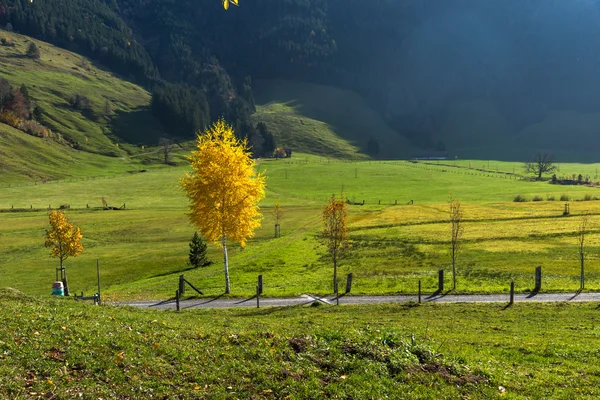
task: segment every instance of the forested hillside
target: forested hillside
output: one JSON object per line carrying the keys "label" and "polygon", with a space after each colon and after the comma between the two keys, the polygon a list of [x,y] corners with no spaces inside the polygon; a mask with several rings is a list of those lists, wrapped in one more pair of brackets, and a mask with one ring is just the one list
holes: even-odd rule
{"label": "forested hillside", "polygon": [[[547,137],[545,132],[530,132],[556,118],[555,112],[571,110],[577,118],[600,112],[600,83],[595,73],[600,64],[599,2],[587,0],[504,0],[418,0],[397,1],[381,0],[264,0],[242,1],[240,5],[225,12],[219,0],[84,0],[60,1],[0,0],[0,25],[86,55],[118,73],[145,86],[154,93],[153,113],[166,125],[187,136],[221,115],[233,122],[242,135],[252,136],[250,115],[255,112],[253,80],[280,79],[311,82],[359,92],[397,133],[407,138],[414,145],[424,149],[445,149],[473,156],[478,147],[498,143],[564,151],[565,145],[555,147],[556,137],[531,143],[531,137]],[[590,126],[577,124],[563,135],[588,141]],[[482,106],[490,119],[479,115]]]}

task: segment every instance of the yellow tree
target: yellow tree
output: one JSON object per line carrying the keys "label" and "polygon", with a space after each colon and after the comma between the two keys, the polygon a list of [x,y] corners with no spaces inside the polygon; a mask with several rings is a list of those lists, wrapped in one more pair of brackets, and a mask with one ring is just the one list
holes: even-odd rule
{"label": "yellow tree", "polygon": [[347,210],[346,203],[343,199],[337,200],[335,195],[332,195],[323,211],[322,217],[324,225],[322,236],[325,243],[332,258],[334,270],[333,279],[334,290],[337,295],[337,265],[339,257],[348,246],[347,221]]}
{"label": "yellow tree", "polygon": [[49,213],[49,219],[50,229],[46,230],[46,236],[45,247],[51,248],[51,257],[59,258],[60,263],[61,279],[64,285],[65,295],[69,295],[66,271],[63,262],[70,256],[75,257],[82,252],[83,247],[80,242],[82,238],[82,233],[80,228],[68,222],[63,212],[58,210],[54,210]]}
{"label": "yellow tree", "polygon": [[257,204],[264,196],[265,177],[261,174],[254,174],[254,164],[246,139],[240,140],[235,137],[232,127],[221,118],[197,138],[197,148],[189,158],[192,170],[182,180],[183,187],[190,201],[188,216],[193,224],[197,226],[206,239],[222,246],[224,257],[225,283],[225,293],[230,293],[230,286],[227,247],[227,240],[240,243],[243,248],[248,238],[252,237],[256,228],[260,226],[261,216]]}

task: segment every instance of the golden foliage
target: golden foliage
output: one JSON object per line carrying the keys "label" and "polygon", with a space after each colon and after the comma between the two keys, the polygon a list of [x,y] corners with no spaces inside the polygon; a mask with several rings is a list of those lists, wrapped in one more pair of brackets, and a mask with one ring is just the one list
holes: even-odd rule
{"label": "golden foliage", "polygon": [[274,154],[273,154],[275,158],[285,158],[286,156],[285,149],[281,147],[277,147],[274,151]]}
{"label": "golden foliage", "polygon": [[83,247],[81,243],[82,235],[81,229],[68,222],[63,212],[58,210],[54,210],[49,213],[49,219],[50,229],[46,231],[46,238],[45,247],[51,248],[51,256],[60,259],[61,263],[70,256],[74,257],[82,253]]}
{"label": "golden foliage", "polygon": [[19,128],[21,121],[12,111],[8,110],[3,110],[0,114],[0,122],[4,123],[11,126],[15,128]]}
{"label": "golden foliage", "polygon": [[337,200],[335,195],[332,195],[323,211],[322,217],[324,226],[323,233],[323,237],[330,253],[336,262],[338,254],[348,247],[347,218],[348,216],[346,201],[345,203],[344,199]]}
{"label": "golden foliage", "polygon": [[31,135],[42,138],[47,138],[52,137],[52,132],[44,126],[33,120],[22,121],[19,127],[22,130],[26,132]]}
{"label": "golden foliage", "polygon": [[227,238],[239,243],[244,247],[247,239],[252,237],[255,229],[259,227],[261,216],[257,204],[264,196],[265,177],[261,174],[254,176],[254,162],[251,157],[246,139],[240,140],[234,136],[233,128],[221,118],[197,138],[197,148],[189,158],[192,170],[182,180],[182,184],[190,201],[190,219],[199,229],[207,240],[217,243]]}
{"label": "golden foliage", "polygon": [[230,3],[235,5],[239,7],[238,0],[222,0],[224,9],[227,10],[229,9],[229,5]]}

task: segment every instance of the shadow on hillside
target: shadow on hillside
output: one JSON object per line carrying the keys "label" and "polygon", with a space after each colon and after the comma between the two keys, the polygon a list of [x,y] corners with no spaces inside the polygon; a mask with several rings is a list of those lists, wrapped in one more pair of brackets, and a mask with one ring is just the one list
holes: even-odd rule
{"label": "shadow on hillside", "polygon": [[30,59],[30,57],[24,54],[6,54],[8,55],[4,55],[3,57],[15,59]]}
{"label": "shadow on hillside", "polygon": [[136,145],[148,145],[153,146],[158,145],[160,137],[169,136],[161,123],[153,116],[151,110],[146,107],[141,107],[129,112],[121,111],[116,111],[112,117],[109,125],[113,135],[128,143]]}

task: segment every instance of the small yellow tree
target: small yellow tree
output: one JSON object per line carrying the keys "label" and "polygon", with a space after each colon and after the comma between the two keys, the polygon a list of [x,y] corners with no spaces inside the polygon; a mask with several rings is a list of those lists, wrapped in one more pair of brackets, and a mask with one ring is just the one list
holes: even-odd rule
{"label": "small yellow tree", "polygon": [[234,136],[233,128],[222,119],[215,123],[202,134],[197,136],[197,148],[189,158],[192,170],[182,180],[183,187],[190,201],[188,216],[193,224],[199,229],[207,240],[220,244],[223,248],[225,276],[225,293],[230,293],[229,268],[227,250],[227,240],[238,242],[244,247],[248,238],[252,237],[256,228],[260,226],[261,216],[257,204],[264,196],[265,177],[261,174],[255,174],[254,165],[246,139],[240,140]]}
{"label": "small yellow tree", "polygon": [[58,258],[60,262],[61,278],[64,285],[65,295],[69,295],[66,272],[63,263],[70,256],[75,257],[82,252],[83,247],[80,242],[82,238],[82,233],[80,228],[68,222],[63,212],[58,210],[54,210],[49,213],[49,219],[50,229],[46,230],[46,236],[45,247],[51,248],[51,257]]}
{"label": "small yellow tree", "polygon": [[346,203],[343,199],[337,200],[335,195],[332,195],[323,211],[322,219],[323,217],[324,228],[322,233],[324,241],[332,258],[334,270],[333,279],[334,290],[337,295],[337,265],[339,257],[348,246],[347,221],[347,210]]}

